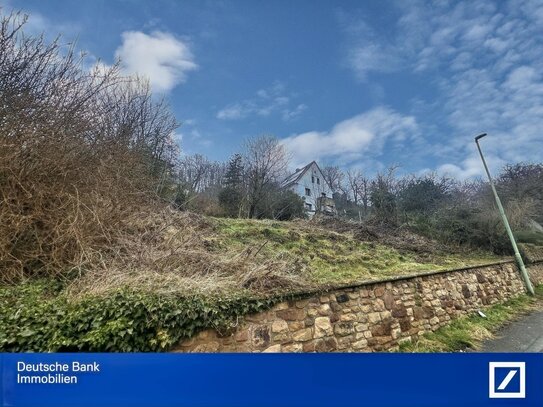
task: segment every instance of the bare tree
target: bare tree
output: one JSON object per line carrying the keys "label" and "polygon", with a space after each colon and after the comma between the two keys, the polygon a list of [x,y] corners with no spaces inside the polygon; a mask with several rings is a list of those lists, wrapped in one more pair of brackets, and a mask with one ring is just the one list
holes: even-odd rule
{"label": "bare tree", "polygon": [[364,215],[366,215],[368,211],[369,202],[369,198],[370,180],[359,170],[348,169],[347,174],[347,181],[349,193],[353,200],[356,205],[362,205],[364,209]]}
{"label": "bare tree", "polygon": [[341,169],[337,166],[325,166],[322,170],[323,175],[326,180],[334,192],[343,192],[344,188],[343,184],[345,175]]}
{"label": "bare tree", "polygon": [[264,198],[266,189],[272,184],[281,180],[284,176],[288,167],[289,159],[287,152],[283,146],[276,137],[266,135],[247,140],[245,144],[244,159],[246,168],[247,198],[249,210],[248,215],[251,218],[257,216],[256,210],[258,205]]}
{"label": "bare tree", "polygon": [[370,188],[370,199],[372,204],[373,214],[377,220],[384,224],[395,225],[397,221],[397,201],[398,183],[395,174],[396,167],[392,166],[387,169],[387,172],[380,172],[371,183]]}

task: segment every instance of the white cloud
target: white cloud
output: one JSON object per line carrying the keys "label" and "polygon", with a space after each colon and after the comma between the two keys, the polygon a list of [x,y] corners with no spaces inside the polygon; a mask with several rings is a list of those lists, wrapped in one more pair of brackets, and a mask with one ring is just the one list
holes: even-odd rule
{"label": "white cloud", "polygon": [[229,105],[218,111],[216,117],[223,120],[240,120],[254,115],[264,117],[279,113],[281,114],[281,118],[285,121],[293,120],[301,114],[307,109],[307,105],[300,103],[291,108],[292,99],[295,99],[295,95],[286,92],[286,86],[277,80],[271,87],[265,89],[261,89],[256,92],[255,96]]}
{"label": "white cloud", "polygon": [[168,92],[187,79],[187,73],[198,68],[188,44],[167,32],[155,31],[150,34],[137,31],[122,32],[122,45],[115,51],[115,56],[121,60],[123,71],[129,74],[137,74],[148,78],[153,89],[159,92]]}
{"label": "white cloud", "polygon": [[242,104],[236,103],[237,104],[230,105],[220,110],[217,114],[217,119],[232,120],[241,119],[246,117],[249,113],[253,111],[253,107],[246,104]]}
{"label": "white cloud", "polygon": [[307,109],[307,105],[306,105],[302,103],[302,104],[297,105],[294,109],[290,110],[286,109],[282,111],[282,118],[284,121],[288,121],[292,120],[300,115]]}
{"label": "white cloud", "polygon": [[329,132],[312,131],[292,136],[282,140],[283,145],[289,150],[293,157],[294,164],[299,166],[314,160],[332,159],[341,160],[343,164],[349,163],[364,157],[375,157],[380,155],[386,142],[390,140],[402,140],[409,137],[414,137],[418,132],[418,127],[414,118],[409,116],[403,116],[386,107],[379,107],[337,123]]}
{"label": "white cloud", "polygon": [[521,161],[541,161],[543,148],[543,26],[543,2],[536,0],[497,2],[480,0],[454,2],[435,1],[430,8],[425,2],[398,2],[400,16],[384,37],[379,27],[371,29],[370,22],[358,17],[347,19],[348,48],[345,57],[356,78],[366,80],[374,72],[401,71],[408,75],[424,76],[429,86],[434,86],[435,99],[425,101],[417,100],[415,108],[427,114],[416,118],[421,127],[431,126],[442,135],[438,139],[426,138],[427,154],[437,161],[436,168],[441,172],[448,172],[462,178],[467,178],[483,174],[473,137],[483,131],[490,135],[482,144],[492,171],[497,171],[503,164]]}

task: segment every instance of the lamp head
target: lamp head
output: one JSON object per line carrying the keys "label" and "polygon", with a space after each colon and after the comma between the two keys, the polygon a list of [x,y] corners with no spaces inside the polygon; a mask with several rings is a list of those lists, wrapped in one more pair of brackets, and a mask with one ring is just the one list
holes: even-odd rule
{"label": "lamp head", "polygon": [[486,136],[487,134],[488,133],[483,133],[475,137],[475,141],[478,142],[478,140]]}

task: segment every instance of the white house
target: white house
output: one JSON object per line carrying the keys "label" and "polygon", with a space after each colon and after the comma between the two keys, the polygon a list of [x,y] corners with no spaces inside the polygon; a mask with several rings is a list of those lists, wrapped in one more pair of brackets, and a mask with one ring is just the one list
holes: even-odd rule
{"label": "white house", "polygon": [[313,161],[302,168],[296,169],[296,171],[282,182],[281,186],[291,190],[303,198],[307,214],[311,217],[318,212],[330,215],[336,215],[336,210],[333,198],[333,191],[331,187],[325,179],[321,170],[315,161]]}

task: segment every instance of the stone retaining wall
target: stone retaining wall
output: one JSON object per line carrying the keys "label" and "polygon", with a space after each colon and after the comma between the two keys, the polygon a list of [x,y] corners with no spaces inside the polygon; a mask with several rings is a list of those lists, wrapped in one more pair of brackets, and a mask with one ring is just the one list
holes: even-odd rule
{"label": "stone retaining wall", "polygon": [[[424,333],[435,330],[457,317],[471,313],[485,306],[501,302],[524,292],[524,287],[514,262],[504,262],[495,264],[446,272],[430,273],[362,285],[338,288],[328,292],[308,294],[308,298],[278,303],[268,311],[246,316],[234,332],[222,335],[213,330],[207,330],[180,344],[175,351],[190,352],[366,352],[394,350],[403,342],[413,340]],[[532,278],[536,281],[543,281],[543,262],[529,267]]]}

